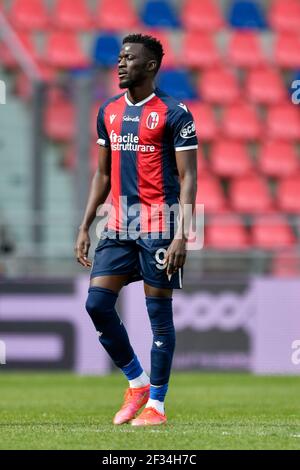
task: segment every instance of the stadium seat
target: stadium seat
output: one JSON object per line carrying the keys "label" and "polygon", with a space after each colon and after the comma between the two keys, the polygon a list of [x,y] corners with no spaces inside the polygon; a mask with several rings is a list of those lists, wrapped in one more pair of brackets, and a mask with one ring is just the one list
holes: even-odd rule
{"label": "stadium seat", "polygon": [[229,62],[236,67],[247,68],[257,67],[262,65],[266,63],[266,58],[263,52],[260,38],[259,33],[253,31],[241,30],[237,30],[232,32],[229,42],[227,57]]}
{"label": "stadium seat", "polygon": [[183,25],[185,29],[189,31],[194,30],[202,31],[207,32],[214,32],[222,28],[224,21],[220,10],[218,6],[218,2],[214,0],[186,0],[183,8],[181,16]]}
{"label": "stadium seat", "polygon": [[261,104],[269,105],[279,103],[283,101],[287,96],[287,91],[281,78],[278,72],[275,68],[269,67],[265,67],[253,70],[248,73],[245,86],[247,95],[250,101]]}
{"label": "stadium seat", "polygon": [[89,66],[89,60],[82,49],[78,37],[73,32],[54,32],[49,35],[46,45],[45,58],[49,65],[59,68],[83,68]]}
{"label": "stadium seat", "polygon": [[207,33],[190,31],[190,32],[185,33],[182,46],[181,60],[183,64],[189,67],[194,68],[212,67],[220,64],[221,59],[220,54],[214,41],[213,35]]}
{"label": "stadium seat", "polygon": [[300,56],[299,52],[300,48],[300,31],[298,34],[286,33],[278,35],[275,42],[274,49],[274,60],[276,64],[280,67],[288,69],[295,69],[300,68]]}
{"label": "stadium seat", "polygon": [[168,31],[162,30],[143,30],[142,33],[148,35],[153,36],[160,41],[162,45],[164,50],[164,54],[161,67],[162,69],[167,68],[173,68],[178,66],[178,58],[171,43],[170,38]]}
{"label": "stadium seat", "polygon": [[[11,51],[5,43],[1,41],[0,44],[0,63],[8,69],[13,69],[18,68],[19,65],[15,57]],[[37,50],[35,46],[35,43],[30,33],[24,32],[19,32],[17,36],[24,47],[34,61],[36,61],[40,58]]]}
{"label": "stadium seat", "polygon": [[216,138],[219,131],[212,107],[209,104],[200,102],[189,102],[191,103],[186,103],[194,118],[197,134],[199,138],[200,142],[206,141],[210,141]]}
{"label": "stadium seat", "polygon": [[257,175],[251,175],[233,179],[230,184],[229,193],[232,209],[236,211],[236,212],[253,214],[258,213],[269,213],[273,208],[273,203],[266,180]]}
{"label": "stadium seat", "polygon": [[49,139],[62,142],[69,141],[74,138],[75,134],[75,110],[74,105],[70,101],[58,96],[56,98],[55,94],[53,98],[48,97],[48,101],[46,106],[44,120],[44,127],[46,135]]}
{"label": "stadium seat", "polygon": [[100,34],[97,38],[94,47],[93,57],[96,64],[107,67],[112,67],[117,65],[118,61],[118,57],[120,52],[121,44],[119,37],[117,35],[106,33],[108,34]]}
{"label": "stadium seat", "polygon": [[64,152],[64,156],[63,161],[64,167],[66,168],[70,171],[74,171],[75,168],[76,158],[74,145],[71,142],[66,148]]}
{"label": "stadium seat", "polygon": [[[76,151],[75,147],[73,143],[71,143],[67,148],[64,155],[64,165],[68,170],[72,171],[75,169],[76,163]],[[91,174],[93,175],[96,170],[98,166],[99,156],[99,147],[95,142],[91,142],[89,158],[89,163]]]}
{"label": "stadium seat", "polygon": [[189,72],[183,69],[175,69],[173,70],[163,70],[159,73],[158,82],[158,86],[166,93],[172,96],[177,99],[182,100],[192,100],[197,98],[197,94],[191,82]]}
{"label": "stadium seat", "polygon": [[232,139],[251,140],[258,140],[261,136],[262,130],[262,126],[260,121],[253,106],[247,103],[238,103],[236,104],[230,105],[225,108],[223,116],[223,131],[225,136]]}
{"label": "stadium seat", "polygon": [[295,147],[292,143],[284,141],[272,140],[270,141],[264,141],[260,153],[258,161],[258,166],[261,172],[268,176],[277,178],[287,176],[291,176],[300,170],[299,159]]}
{"label": "stadium seat", "polygon": [[42,0],[14,0],[14,1],[9,12],[9,19],[14,28],[18,30],[22,30],[31,31],[37,30],[44,31],[48,27],[49,23],[49,15],[46,8],[45,2]]}
{"label": "stadium seat", "polygon": [[135,10],[132,3],[132,0],[98,0],[95,18],[95,22],[97,27],[102,31],[110,31],[119,33],[121,31],[130,31],[139,26],[139,19]]}
{"label": "stadium seat", "polygon": [[242,29],[263,29],[267,28],[266,17],[265,19],[264,13],[260,6],[256,1],[252,0],[236,0],[232,2],[229,12],[228,19],[229,23],[233,28]]}
{"label": "stadium seat", "polygon": [[221,139],[214,143],[211,151],[210,160],[212,172],[221,177],[234,177],[243,176],[249,173],[252,169],[252,164],[247,149],[246,144],[238,141],[225,139]]}
{"label": "stadium seat", "polygon": [[279,181],[277,191],[277,202],[278,206],[281,210],[286,212],[295,214],[300,215],[300,174],[298,173],[297,175],[289,177],[283,178]]}
{"label": "stadium seat", "polygon": [[146,0],[143,9],[141,16],[142,20],[147,27],[164,28],[176,28],[180,26],[180,22],[177,16],[175,11],[172,6],[168,1],[164,0]]}
{"label": "stadium seat", "polygon": [[[15,93],[23,100],[27,100],[32,98],[33,84],[24,73],[23,71],[19,71],[16,78],[15,87]],[[56,71],[51,66],[50,68],[47,64],[37,63],[37,66],[40,73],[43,81],[50,83],[55,80]]]}
{"label": "stadium seat", "polygon": [[54,8],[52,15],[52,22],[55,27],[64,30],[75,30],[73,31],[89,30],[93,28],[93,23],[91,13],[88,8],[86,0],[56,0]]}
{"label": "stadium seat", "polygon": [[224,67],[216,68],[205,70],[200,78],[198,86],[198,92],[204,101],[215,104],[228,104],[237,100],[240,95],[239,85],[236,77],[233,71]]}
{"label": "stadium seat", "polygon": [[277,214],[270,216],[256,216],[252,222],[252,228],[251,232],[252,236],[252,243],[255,248],[266,250],[269,250],[292,247],[296,242],[296,238],[286,218],[282,215]]}
{"label": "stadium seat", "polygon": [[273,276],[286,278],[291,277],[299,277],[300,273],[300,268],[299,251],[297,247],[285,248],[287,249],[277,251],[273,254],[271,272]]}
{"label": "stadium seat", "polygon": [[196,199],[196,204],[204,204],[206,213],[221,213],[227,210],[227,206],[224,194],[222,189],[218,178],[211,174],[206,172],[198,173],[198,189]]}
{"label": "stadium seat", "polygon": [[249,235],[241,217],[231,214],[225,215],[215,215],[211,217],[206,225],[205,238],[205,244],[207,248],[219,250],[243,250],[249,248],[250,245],[249,240]]}
{"label": "stadium seat", "polygon": [[300,4],[299,0],[273,0],[269,12],[269,23],[272,29],[278,31],[287,33],[291,32],[298,33],[300,30]]}
{"label": "stadium seat", "polygon": [[268,110],[267,121],[267,133],[270,138],[278,139],[295,140],[300,139],[300,112],[299,108],[291,103],[287,103],[285,104],[281,104],[270,106]]}

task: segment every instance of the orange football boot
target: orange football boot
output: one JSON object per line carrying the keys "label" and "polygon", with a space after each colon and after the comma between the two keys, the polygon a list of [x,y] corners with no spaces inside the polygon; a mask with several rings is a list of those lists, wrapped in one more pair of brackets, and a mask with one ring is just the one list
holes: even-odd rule
{"label": "orange football boot", "polygon": [[157,425],[166,424],[167,420],[166,414],[162,414],[154,408],[150,407],[146,407],[137,418],[132,420],[131,423],[134,426],[150,426]]}
{"label": "orange football boot", "polygon": [[120,410],[116,414],[113,420],[114,425],[118,425],[126,423],[133,419],[142,406],[146,404],[149,398],[150,392],[150,384],[146,386],[139,388],[128,388],[125,392],[124,398],[124,402]]}

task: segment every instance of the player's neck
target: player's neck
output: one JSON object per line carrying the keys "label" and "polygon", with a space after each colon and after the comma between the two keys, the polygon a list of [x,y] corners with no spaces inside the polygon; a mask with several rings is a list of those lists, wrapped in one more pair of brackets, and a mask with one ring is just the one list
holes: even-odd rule
{"label": "player's neck", "polygon": [[143,84],[142,86],[138,87],[131,88],[127,90],[127,96],[130,101],[134,104],[138,103],[149,97],[154,91],[155,87],[154,83],[150,82],[152,83]]}

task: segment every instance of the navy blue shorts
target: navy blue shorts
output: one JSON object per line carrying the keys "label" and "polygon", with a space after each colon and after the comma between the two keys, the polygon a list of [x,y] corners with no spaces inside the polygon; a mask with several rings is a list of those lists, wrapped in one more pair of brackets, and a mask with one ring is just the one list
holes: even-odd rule
{"label": "navy blue shorts", "polygon": [[129,239],[123,240],[119,238],[101,238],[96,248],[91,273],[91,279],[98,276],[113,275],[130,274],[131,276],[126,284],[136,281],[143,280],[151,286],[160,288],[173,289],[178,289],[182,288],[183,269],[181,268],[171,276],[170,281],[166,273],[166,266],[163,262],[166,252],[172,240],[168,239],[153,239],[147,238]]}

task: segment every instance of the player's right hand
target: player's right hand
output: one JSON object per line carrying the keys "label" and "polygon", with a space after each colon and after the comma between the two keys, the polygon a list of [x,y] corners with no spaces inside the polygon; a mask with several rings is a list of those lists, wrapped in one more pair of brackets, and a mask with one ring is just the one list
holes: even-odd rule
{"label": "player's right hand", "polygon": [[90,239],[89,235],[88,230],[80,228],[76,243],[74,249],[75,255],[77,260],[80,264],[86,268],[90,268],[92,265],[91,261],[88,258],[88,253],[90,246]]}

